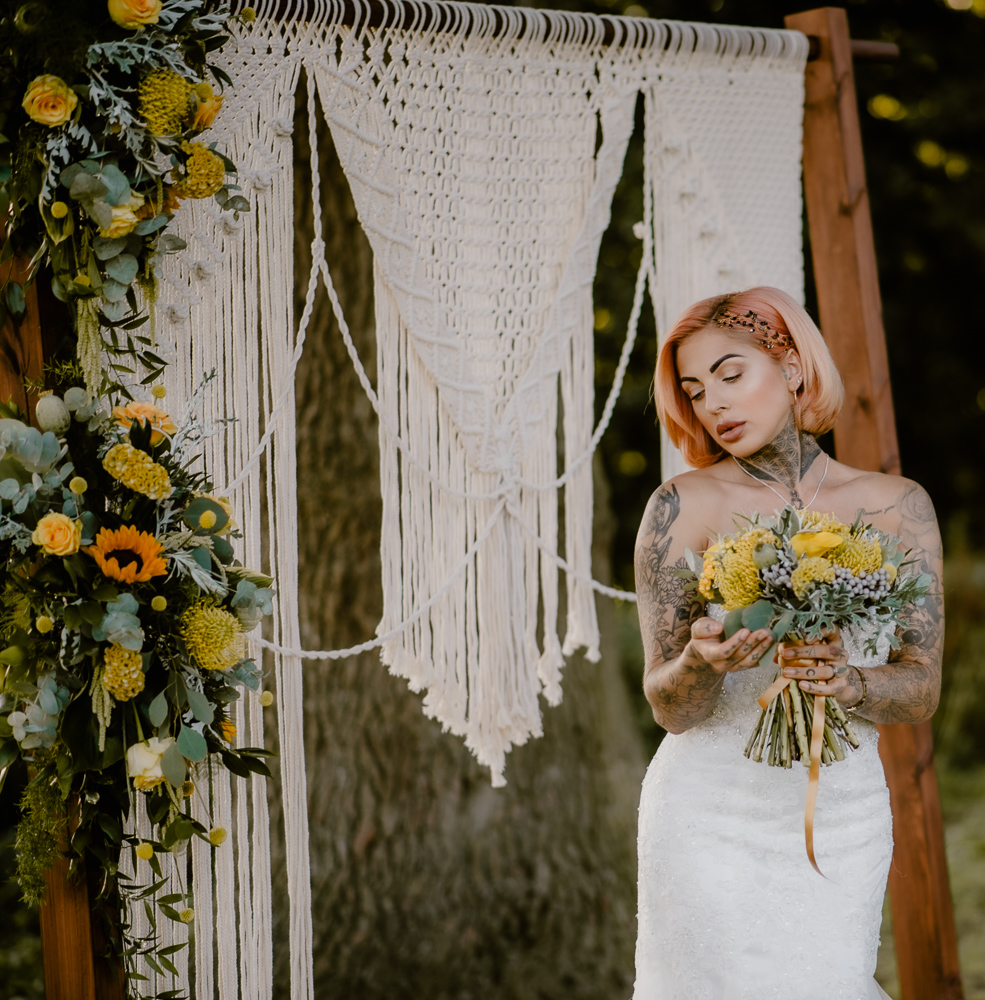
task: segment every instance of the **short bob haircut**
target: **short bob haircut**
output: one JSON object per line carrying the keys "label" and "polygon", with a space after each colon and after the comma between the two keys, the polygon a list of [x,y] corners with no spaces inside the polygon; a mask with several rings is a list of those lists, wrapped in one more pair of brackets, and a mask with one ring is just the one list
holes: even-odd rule
{"label": "short bob haircut", "polygon": [[678,318],[662,344],[655,369],[655,392],[658,416],[670,439],[692,467],[708,467],[727,454],[707,432],[696,417],[691,400],[681,385],[677,362],[679,346],[692,334],[710,328],[762,348],[752,331],[743,327],[732,329],[715,325],[715,319],[724,312],[742,315],[751,310],[780,334],[787,333],[792,339],[803,369],[803,380],[794,401],[794,417],[798,428],[817,436],[833,428],[843,402],[844,392],[842,380],[818,329],[801,305],[785,292],[769,286],[759,286],[743,291],[704,299],[691,306]]}

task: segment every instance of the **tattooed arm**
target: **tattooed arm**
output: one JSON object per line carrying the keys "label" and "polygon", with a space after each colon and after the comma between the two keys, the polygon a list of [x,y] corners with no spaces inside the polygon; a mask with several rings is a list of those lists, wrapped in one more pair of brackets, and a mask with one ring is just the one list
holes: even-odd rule
{"label": "tattooed arm", "polygon": [[[931,590],[921,605],[908,608],[906,626],[898,631],[902,646],[890,654],[890,662],[883,666],[865,669],[866,697],[857,714],[878,723],[916,723],[928,720],[937,707],[940,692],[941,656],[944,623],[941,542],[933,507],[925,491],[917,484],[904,480],[903,487],[894,504],[872,513],[886,514],[885,528],[899,535],[909,550],[910,572],[930,574]],[[848,668],[840,643],[831,646],[832,658],[822,649],[822,659],[828,658],[833,673],[831,686],[822,678],[819,683],[801,679],[801,686],[806,692],[833,695],[844,705],[853,706],[863,697],[863,691],[856,671]],[[788,676],[804,678],[805,665],[784,671]],[[799,647],[788,655],[809,656],[808,647]],[[899,517],[894,523],[887,520],[893,514]],[[821,678],[829,671],[825,665]]]}
{"label": "tattooed arm", "polygon": [[682,581],[670,571],[685,568],[684,549],[690,543],[696,550],[702,547],[704,532],[688,526],[688,519],[681,517],[680,495],[673,480],[658,489],[648,503],[638,535],[635,555],[638,608],[645,655],[644,692],[652,708],[655,721],[672,733],[681,733],[703,720],[713,711],[727,671],[754,667],[772,639],[765,630],[751,634],[744,628],[727,641],[721,641],[722,624],[703,616],[702,605],[695,595],[684,591]]}

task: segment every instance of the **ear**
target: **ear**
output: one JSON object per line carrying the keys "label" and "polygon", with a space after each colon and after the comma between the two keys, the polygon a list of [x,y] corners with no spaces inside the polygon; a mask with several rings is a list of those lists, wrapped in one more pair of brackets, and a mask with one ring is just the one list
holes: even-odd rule
{"label": "ear", "polygon": [[788,383],[788,388],[795,396],[803,384],[803,368],[801,360],[799,356],[795,350],[791,349],[786,352],[781,362],[781,368]]}

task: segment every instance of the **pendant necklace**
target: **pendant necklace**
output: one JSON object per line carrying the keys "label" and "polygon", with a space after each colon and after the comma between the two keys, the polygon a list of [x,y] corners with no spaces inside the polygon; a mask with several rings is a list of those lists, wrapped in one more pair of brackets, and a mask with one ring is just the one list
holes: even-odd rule
{"label": "pendant necklace", "polygon": [[801,500],[795,489],[793,492],[793,496],[789,501],[777,490],[768,483],[747,470],[738,460],[735,456],[732,456],[738,468],[751,478],[774,492],[783,502],[785,506],[789,505],[801,510],[805,510],[811,507],[811,506],[816,499],[827,474],[830,456],[826,454],[824,471],[813,496],[806,505],[795,503],[794,499]]}

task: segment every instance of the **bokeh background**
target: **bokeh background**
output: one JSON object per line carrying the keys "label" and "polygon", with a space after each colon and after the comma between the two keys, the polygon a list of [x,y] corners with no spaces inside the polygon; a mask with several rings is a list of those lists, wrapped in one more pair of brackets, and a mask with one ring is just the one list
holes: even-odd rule
{"label": "bokeh background", "polygon": [[[901,58],[891,63],[858,62],[855,66],[903,471],[930,491],[945,537],[947,621],[943,697],[934,724],[950,866],[966,997],[985,1000],[985,610],[985,342],[980,295],[985,279],[985,0],[851,0],[846,4],[853,37],[897,42]],[[624,389],[601,449],[615,525],[612,544],[613,575],[620,586],[633,589],[632,546],[643,507],[659,480],[659,439],[650,393],[656,341],[652,317],[645,314]],[[599,407],[605,399],[622,345],[639,257],[639,245],[631,226],[641,218],[641,128],[632,145],[600,257],[596,291],[596,384]],[[12,881],[14,804],[19,791],[16,774],[0,796],[0,1000],[43,998],[36,915],[19,906],[19,891]],[[810,6],[781,0],[606,0],[596,3],[552,1],[531,6],[782,28],[784,15]],[[642,662],[634,609],[628,605],[616,607],[623,671],[648,751],[655,749],[660,737],[640,692]],[[878,976],[891,995],[898,996],[888,916]],[[748,136],[748,152],[731,143],[729,155],[757,156],[756,136]],[[808,275],[808,306],[816,317]]]}

